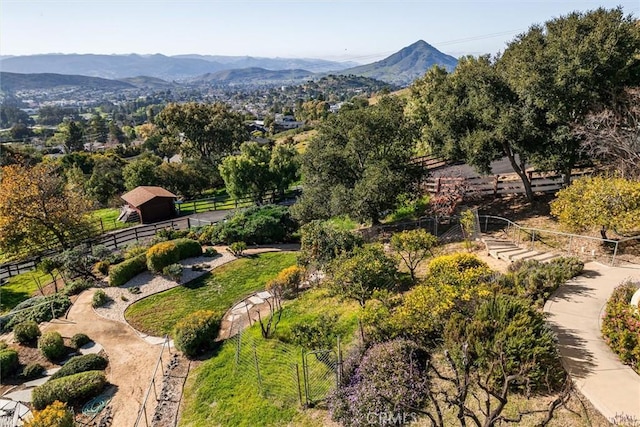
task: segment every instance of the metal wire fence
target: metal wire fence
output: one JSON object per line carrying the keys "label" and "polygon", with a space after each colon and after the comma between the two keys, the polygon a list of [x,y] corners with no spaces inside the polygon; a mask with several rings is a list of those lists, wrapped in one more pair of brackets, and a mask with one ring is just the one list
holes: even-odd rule
{"label": "metal wire fence", "polygon": [[332,391],[336,388],[341,364],[341,358],[338,343],[336,349],[327,349],[308,351],[301,350],[296,346],[282,343],[274,339],[267,342],[258,342],[263,338],[256,338],[247,332],[235,334],[228,342],[235,346],[234,375],[238,381],[242,381],[249,387],[255,387],[263,397],[282,407],[290,407],[297,404],[303,407],[315,406],[325,401]]}

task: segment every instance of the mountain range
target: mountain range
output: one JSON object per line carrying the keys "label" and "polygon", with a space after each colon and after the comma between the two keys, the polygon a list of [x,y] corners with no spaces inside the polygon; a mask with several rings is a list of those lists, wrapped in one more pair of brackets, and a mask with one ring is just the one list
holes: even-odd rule
{"label": "mountain range", "polygon": [[[407,86],[434,65],[439,65],[450,71],[457,65],[457,59],[443,53],[424,41],[420,40],[382,60],[366,65],[355,66],[354,62],[338,62],[319,59],[275,58],[193,55],[166,56],[162,55],[136,55],[53,54],[22,56],[0,57],[0,69],[3,73],[2,80],[9,78],[8,84],[2,83],[3,90],[20,88],[19,74],[40,75],[25,78],[24,84],[32,89],[39,78],[43,78],[43,87],[54,85],[70,85],[74,78],[54,78],[53,75],[84,76],[115,80],[138,87],[151,86],[156,87],[169,86],[174,82],[188,82],[200,84],[286,84],[297,83],[331,74],[369,77],[399,86]],[[89,85],[89,80],[77,79],[77,85]],[[18,74],[5,76],[6,72]],[[95,84],[105,83],[95,80]]]}

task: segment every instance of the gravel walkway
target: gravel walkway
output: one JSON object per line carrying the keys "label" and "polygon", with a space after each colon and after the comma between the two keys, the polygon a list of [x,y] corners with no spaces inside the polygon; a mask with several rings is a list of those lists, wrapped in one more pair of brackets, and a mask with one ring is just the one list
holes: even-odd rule
{"label": "gravel walkway", "polygon": [[[188,282],[208,272],[213,269],[236,259],[236,257],[229,253],[225,247],[215,247],[219,254],[215,257],[201,257],[191,258],[180,261],[184,268],[182,274],[180,283],[171,280],[163,276],[156,275],[148,271],[138,275],[121,287],[111,287],[103,288],[104,291],[113,301],[94,309],[97,314],[107,319],[127,323],[125,319],[124,313],[128,306],[141,299],[150,295],[164,291]],[[193,265],[201,265],[204,269],[200,271],[191,270]],[[140,293],[134,294],[129,290],[134,287],[139,288]]]}

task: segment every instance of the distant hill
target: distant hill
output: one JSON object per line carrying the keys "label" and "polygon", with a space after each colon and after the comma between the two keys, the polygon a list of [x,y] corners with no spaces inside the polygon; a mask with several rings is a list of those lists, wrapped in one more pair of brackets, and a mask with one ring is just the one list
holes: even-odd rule
{"label": "distant hill", "polygon": [[64,75],[51,73],[23,74],[7,72],[0,72],[0,89],[4,92],[14,92],[17,90],[52,89],[51,88],[67,86],[80,87],[87,89],[114,90],[135,88],[135,86],[127,82],[77,75]]}
{"label": "distant hill", "polygon": [[17,73],[52,73],[74,75],[81,75],[114,79],[121,79],[136,76],[148,76],[170,81],[177,80],[184,80],[205,74],[223,70],[253,67],[275,70],[290,69],[308,69],[315,72],[335,71],[350,67],[350,63],[345,64],[331,61],[308,59],[235,57],[192,55],[167,56],[159,54],[153,55],[140,55],[136,54],[122,55],[68,54],[45,54],[41,55],[17,56],[0,58],[0,70]]}
{"label": "distant hill", "polygon": [[446,55],[424,41],[421,40],[413,44],[404,48],[390,56],[382,60],[370,64],[347,69],[340,71],[342,75],[351,74],[374,78],[380,80],[390,83],[402,86],[408,85],[421,76],[434,65],[439,65],[450,71],[454,69],[457,64],[457,59],[449,55]]}
{"label": "distant hill", "polygon": [[118,79],[120,81],[125,82],[137,87],[142,88],[165,88],[175,86],[175,84],[158,78],[146,76],[136,76],[138,77],[133,77]]}
{"label": "distant hill", "polygon": [[201,59],[221,64],[230,69],[253,68],[262,68],[270,70],[282,70],[299,69],[308,70],[317,73],[338,71],[361,65],[352,61],[343,62],[339,62],[320,59],[302,58],[268,58],[262,57],[240,56],[200,55],[190,54],[192,55],[177,55],[172,57],[177,58]]}
{"label": "distant hill", "polygon": [[206,74],[190,80],[191,83],[201,84],[205,83],[222,84],[269,84],[278,83],[287,84],[296,83],[310,78],[314,75],[310,71],[298,69],[286,70],[269,70],[261,68],[253,67],[249,68],[227,70]]}

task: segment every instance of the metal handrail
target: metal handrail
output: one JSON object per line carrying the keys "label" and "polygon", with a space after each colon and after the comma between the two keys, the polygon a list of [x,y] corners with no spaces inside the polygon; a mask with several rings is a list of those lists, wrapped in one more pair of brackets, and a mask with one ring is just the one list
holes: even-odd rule
{"label": "metal handrail", "polygon": [[485,233],[487,231],[489,219],[493,219],[505,222],[508,228],[513,227],[521,231],[530,232],[533,241],[535,238],[535,233],[537,232],[569,237],[571,242],[573,238],[582,239],[611,244],[614,245],[614,249],[611,260],[610,265],[614,266],[620,243],[632,240],[640,240],[640,236],[634,236],[618,240],[600,238],[591,236],[587,236],[551,230],[532,227],[526,227],[508,219],[503,217],[491,215],[478,215],[479,219],[484,217],[485,223]]}

